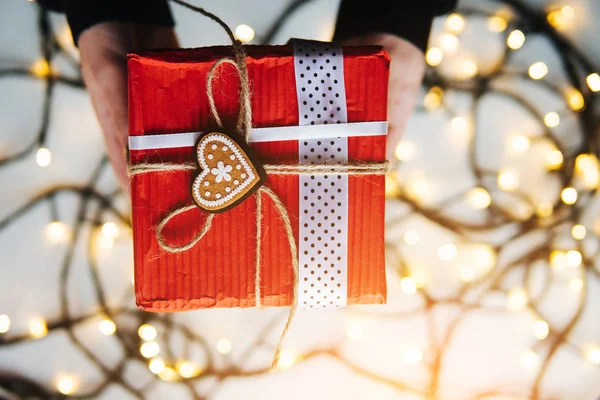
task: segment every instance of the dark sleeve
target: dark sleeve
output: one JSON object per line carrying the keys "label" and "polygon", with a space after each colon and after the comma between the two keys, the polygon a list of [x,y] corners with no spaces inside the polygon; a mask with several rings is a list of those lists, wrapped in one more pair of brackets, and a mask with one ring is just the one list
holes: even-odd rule
{"label": "dark sleeve", "polygon": [[370,33],[388,33],[397,35],[412,43],[424,52],[426,49],[432,22],[434,16],[446,13],[454,9],[457,0],[341,0],[334,37],[335,42]]}
{"label": "dark sleeve", "polygon": [[166,0],[37,0],[41,6],[54,11],[65,12],[73,35],[74,44],[77,44],[78,39],[82,32],[93,25],[103,22],[114,21],[173,26],[174,22],[171,12]]}

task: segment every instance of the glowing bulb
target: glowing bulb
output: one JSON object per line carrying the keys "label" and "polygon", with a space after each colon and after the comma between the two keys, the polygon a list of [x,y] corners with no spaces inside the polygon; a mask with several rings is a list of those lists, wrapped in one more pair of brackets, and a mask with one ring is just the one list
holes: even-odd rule
{"label": "glowing bulb", "polygon": [[98,323],[98,328],[101,333],[105,335],[109,336],[115,333],[116,329],[116,324],[110,319],[106,318],[101,320]]}
{"label": "glowing bulb", "polygon": [[363,336],[363,330],[361,326],[357,324],[352,324],[354,325],[349,326],[347,330],[347,334],[350,339],[356,340]]}
{"label": "glowing bulb", "polygon": [[1,314],[0,317],[0,334],[3,334],[9,331],[11,323],[9,316],[5,314]]}
{"label": "glowing bulb", "polygon": [[401,287],[403,292],[407,295],[413,295],[417,290],[417,285],[414,279],[410,277],[404,277],[401,281]]}
{"label": "glowing bulb", "polygon": [[46,77],[51,74],[51,69],[49,64],[46,59],[42,58],[40,58],[32,65],[31,70],[30,68],[32,74],[40,78],[42,78]]}
{"label": "glowing bulb", "polygon": [[485,269],[489,269],[493,267],[496,262],[496,252],[491,246],[483,244],[477,244],[473,252],[472,256],[472,260],[476,263],[478,267]]}
{"label": "glowing bulb", "polygon": [[434,86],[428,92],[424,97],[423,103],[425,108],[428,110],[432,110],[441,107],[444,92],[441,88]]}
{"label": "glowing bulb", "polygon": [[391,176],[386,174],[385,179],[385,196],[389,198],[394,198],[399,196],[400,192],[400,187],[397,181]]}
{"label": "glowing bulb", "polygon": [[545,125],[551,128],[554,127],[558,126],[560,122],[560,118],[558,114],[555,112],[549,112],[551,113],[547,113],[544,117],[544,121]]}
{"label": "glowing bulb", "polygon": [[249,26],[245,24],[241,24],[236,27],[235,31],[235,35],[240,41],[244,43],[249,42],[254,38],[255,34],[254,30]]}
{"label": "glowing bulb", "polygon": [[119,229],[117,225],[113,222],[108,222],[104,223],[101,229],[103,235],[112,239],[114,239],[119,236]]}
{"label": "glowing bulb", "polygon": [[583,109],[585,105],[584,99],[582,93],[576,89],[572,88],[568,91],[567,96],[567,101],[571,109],[575,111],[579,111]]}
{"label": "glowing bulb", "polygon": [[550,254],[550,262],[553,268],[557,269],[561,269],[565,268],[568,264],[566,252],[559,250],[553,250]]}
{"label": "glowing bulb", "polygon": [[464,29],[465,23],[464,17],[461,15],[456,13],[452,13],[447,17],[445,22],[445,26],[447,30],[457,34],[461,33]]}
{"label": "glowing bulb", "polygon": [[567,264],[570,267],[575,268],[581,265],[582,261],[582,256],[580,252],[576,250],[570,250],[566,252]]}
{"label": "glowing bulb", "polygon": [[436,47],[432,47],[427,50],[426,57],[426,61],[429,65],[433,66],[437,66],[438,65],[442,62],[443,58],[443,52],[441,48]]}
{"label": "glowing bulb", "polygon": [[445,52],[449,53],[453,53],[458,48],[459,42],[458,38],[454,35],[449,33],[446,33],[441,35],[440,42],[440,46]]}
{"label": "glowing bulb", "polygon": [[521,363],[524,368],[529,371],[533,371],[537,370],[539,363],[539,357],[537,353],[533,350],[529,350],[523,354],[521,358]]}
{"label": "glowing bulb", "polygon": [[182,361],[177,364],[177,371],[181,377],[186,378],[192,378],[197,376],[202,372],[199,366],[193,362],[189,361]]}
{"label": "glowing bulb", "polygon": [[571,205],[576,203],[578,198],[578,195],[577,190],[571,187],[566,187],[561,193],[561,198],[564,203],[568,205]]}
{"label": "glowing bulb", "polygon": [[409,245],[414,245],[418,243],[420,237],[418,233],[417,232],[413,230],[409,230],[403,235],[403,239],[406,244]]}
{"label": "glowing bulb", "polygon": [[283,371],[292,368],[295,363],[296,363],[298,355],[294,350],[290,349],[282,349],[279,360],[277,366],[277,370]]}
{"label": "glowing bulb", "polygon": [[56,244],[60,243],[64,243],[68,241],[70,237],[70,232],[68,226],[64,223],[60,221],[53,221],[46,226],[46,236],[49,241]]}
{"label": "glowing bulb", "polygon": [[579,278],[572,278],[574,279],[570,279],[568,285],[570,291],[573,292],[581,292],[581,291],[583,288],[583,280]]}
{"label": "glowing bulb", "polygon": [[538,217],[543,218],[547,217],[551,215],[553,211],[553,207],[552,203],[548,202],[543,202],[538,205],[536,209],[536,213]]}
{"label": "glowing bulb", "polygon": [[530,139],[528,137],[523,135],[519,135],[519,136],[514,137],[511,142],[511,146],[512,150],[518,153],[523,152],[524,152],[530,149],[531,145]]}
{"label": "glowing bulb", "polygon": [[451,123],[452,129],[458,132],[460,132],[466,130],[467,126],[467,122],[465,118],[463,117],[457,116],[453,118],[452,117]]}
{"label": "glowing bulb", "polygon": [[521,288],[516,288],[510,290],[508,294],[508,299],[507,306],[509,310],[516,311],[523,309],[527,305],[528,301],[528,297],[526,291]]}
{"label": "glowing bulb", "polygon": [[587,360],[594,364],[600,364],[600,347],[596,346],[587,350],[585,356]]}
{"label": "glowing bulb", "polygon": [[574,225],[571,231],[572,236],[577,240],[581,240],[585,238],[587,232],[586,227],[580,224],[576,224],[578,225]]}
{"label": "glowing bulb", "polygon": [[565,28],[569,22],[574,16],[574,11],[572,7],[568,5],[564,5],[561,9],[551,11],[547,16],[547,21],[555,28],[559,30]]}
{"label": "glowing bulb", "polygon": [[162,371],[158,373],[159,378],[164,381],[169,382],[173,382],[179,380],[180,376],[177,372],[176,370],[171,367],[165,367]]}
{"label": "glowing bulb", "polygon": [[153,341],[157,336],[157,331],[155,327],[149,324],[144,324],[139,327],[138,331],[138,335],[142,340],[147,341]]}
{"label": "glowing bulb", "polygon": [[465,282],[469,282],[473,280],[475,275],[474,269],[472,267],[466,266],[461,266],[460,269],[459,273],[460,275],[460,279]]}
{"label": "glowing bulb", "polygon": [[160,348],[158,343],[154,341],[149,341],[151,342],[146,342],[141,345],[140,348],[140,352],[143,357],[147,358],[151,358],[155,356],[160,352]]}
{"label": "glowing bulb", "polygon": [[404,362],[408,363],[413,364],[419,363],[423,358],[423,351],[418,347],[408,347],[403,353],[403,358]]}
{"label": "glowing bulb", "polygon": [[454,259],[457,255],[457,249],[455,245],[453,244],[444,244],[439,248],[438,252],[438,256],[440,260],[444,261],[448,261]]}
{"label": "glowing bulb", "polygon": [[510,49],[515,50],[516,50],[522,47],[526,39],[525,36],[522,31],[518,30],[514,30],[508,35],[507,40],[507,44]]}
{"label": "glowing bulb", "polygon": [[407,193],[409,197],[415,200],[420,202],[426,200],[431,197],[432,189],[429,183],[423,179],[415,179],[410,181],[407,188]]}
{"label": "glowing bulb", "polygon": [[481,187],[476,187],[469,190],[466,195],[466,201],[468,205],[476,209],[484,209],[488,207],[491,203],[491,197],[487,190]]}
{"label": "glowing bulb", "polygon": [[492,32],[496,32],[498,33],[502,32],[506,30],[508,25],[507,20],[499,16],[493,16],[488,18],[487,23],[488,27]]}
{"label": "glowing bulb", "polygon": [[217,351],[222,354],[228,354],[231,352],[232,348],[232,344],[228,339],[222,338],[224,339],[220,339],[217,343]]}
{"label": "glowing bulb", "polygon": [[575,163],[575,173],[582,178],[585,189],[596,189],[600,184],[600,169],[599,162],[596,156],[592,154],[581,154],[576,157]]}
{"label": "glowing bulb", "polygon": [[63,375],[57,379],[56,383],[56,387],[59,392],[65,395],[71,394],[77,389],[78,385],[78,381],[75,377],[67,375]]}
{"label": "glowing bulb", "polygon": [[461,67],[461,71],[465,79],[471,78],[477,75],[478,71],[478,69],[477,65],[474,60],[468,59],[467,59],[462,62]]}
{"label": "glowing bulb", "polygon": [[533,333],[536,338],[540,340],[544,339],[548,336],[549,332],[549,326],[547,322],[542,320],[538,320],[534,322],[533,327]]}
{"label": "glowing bulb", "polygon": [[114,239],[106,236],[102,236],[99,240],[99,246],[103,249],[109,249],[113,247],[114,245]]}
{"label": "glowing bulb", "polygon": [[29,323],[29,332],[31,336],[37,339],[42,338],[47,335],[48,331],[47,327],[46,322],[43,318],[39,317],[34,317]]}
{"label": "glowing bulb", "polygon": [[513,172],[508,170],[504,170],[499,173],[497,182],[498,186],[501,190],[509,192],[514,191],[518,188],[519,183],[517,175]]}
{"label": "glowing bulb", "polygon": [[562,153],[558,150],[554,150],[547,154],[545,158],[545,163],[546,167],[550,170],[556,170],[560,168],[563,164],[564,157],[563,157]]}
{"label": "glowing bulb", "polygon": [[401,140],[398,144],[395,150],[395,155],[398,160],[402,161],[406,161],[410,159],[413,155],[415,150],[414,146],[412,143],[405,140]]}
{"label": "glowing bulb", "polygon": [[560,10],[561,14],[566,18],[568,19],[572,19],[574,16],[574,11],[572,7],[568,5],[564,5]]}
{"label": "glowing bulb", "polygon": [[591,73],[593,74],[588,75],[586,79],[586,82],[591,91],[596,92],[600,91],[600,75],[597,73]]}
{"label": "glowing bulb", "polygon": [[529,75],[532,79],[537,80],[541,79],[548,74],[548,69],[545,63],[541,62],[535,62],[529,67],[528,71]]}
{"label": "glowing bulb", "polygon": [[39,148],[36,154],[36,161],[37,165],[43,168],[48,166],[51,162],[51,153],[49,149],[42,147],[40,148]]}
{"label": "glowing bulb", "polygon": [[157,374],[161,373],[165,368],[165,364],[163,360],[162,359],[157,357],[158,358],[153,358],[149,363],[149,369],[152,373]]}

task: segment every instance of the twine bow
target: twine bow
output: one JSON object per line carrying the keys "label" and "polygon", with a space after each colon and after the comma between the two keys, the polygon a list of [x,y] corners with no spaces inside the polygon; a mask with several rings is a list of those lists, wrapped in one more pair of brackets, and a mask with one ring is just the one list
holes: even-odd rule
{"label": "twine bow", "polygon": [[[252,115],[246,58],[246,54],[241,42],[235,38],[230,28],[219,18],[213,14],[179,0],[171,0],[177,3],[210,18],[221,25],[232,40],[235,59],[223,58],[216,61],[207,74],[206,83],[207,95],[212,116],[221,129],[223,125],[213,98],[212,81],[217,75],[216,71],[222,64],[231,64],[236,70],[240,80],[239,109],[237,124],[237,132],[248,142],[252,124]],[[283,224],[287,236],[294,275],[293,298],[287,321],[276,348],[271,365],[271,372],[277,368],[284,339],[289,329],[297,308],[299,270],[297,248],[289,215],[278,195],[263,184],[255,193],[256,208],[255,287],[255,306],[262,309],[260,284],[261,260],[260,252],[262,231],[261,227],[262,215],[263,195],[269,197],[278,213]],[[389,162],[342,165],[263,165],[268,175],[331,174],[360,175],[385,175],[389,169]],[[215,214],[209,213],[199,233],[186,244],[179,246],[169,244],[163,236],[162,231],[172,218],[197,208],[195,204],[173,210],[164,216],[156,228],[156,237],[161,249],[171,253],[184,252],[192,248],[210,231]],[[192,163],[175,164],[169,163],[150,164],[143,163],[129,166],[129,176],[155,172],[169,172],[192,171],[198,167]]]}

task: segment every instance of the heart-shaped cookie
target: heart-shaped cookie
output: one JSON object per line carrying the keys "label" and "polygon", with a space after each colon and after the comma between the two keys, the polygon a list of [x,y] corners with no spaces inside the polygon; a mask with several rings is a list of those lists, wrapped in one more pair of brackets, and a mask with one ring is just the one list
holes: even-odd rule
{"label": "heart-shaped cookie", "polygon": [[230,135],[220,132],[212,132],[203,135],[197,140],[196,149],[197,161],[200,171],[193,181],[191,190],[194,201],[201,209],[211,213],[220,213],[228,210],[241,202],[255,191],[264,183],[266,176],[264,169],[249,147],[240,140],[234,139],[235,135]]}

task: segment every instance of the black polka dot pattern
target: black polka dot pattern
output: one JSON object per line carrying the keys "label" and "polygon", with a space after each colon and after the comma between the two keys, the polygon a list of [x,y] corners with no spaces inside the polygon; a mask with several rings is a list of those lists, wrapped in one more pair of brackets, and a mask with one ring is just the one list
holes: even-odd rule
{"label": "black polka dot pattern", "polygon": [[[345,306],[347,295],[347,223],[348,191],[347,176],[333,173],[322,175],[300,175],[300,199],[299,304],[301,309],[335,308]],[[347,122],[343,69],[343,60],[341,48],[330,43],[303,41],[294,41],[294,50],[296,81],[299,110],[299,125],[310,125],[333,124]],[[347,163],[347,138],[299,139],[299,159],[301,164],[330,164]]]}

